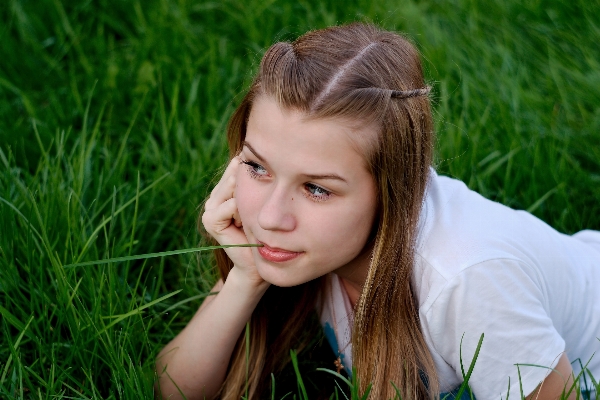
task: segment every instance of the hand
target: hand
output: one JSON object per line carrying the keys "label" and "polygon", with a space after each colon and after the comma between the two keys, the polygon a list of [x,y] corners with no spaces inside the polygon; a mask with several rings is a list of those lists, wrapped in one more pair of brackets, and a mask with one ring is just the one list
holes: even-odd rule
{"label": "hand", "polygon": [[[205,211],[202,217],[202,222],[206,230],[220,245],[239,244],[247,244],[249,243],[242,229],[242,222],[238,212],[236,200],[234,196],[236,174],[241,162],[240,157],[234,157],[229,164],[219,182],[212,191],[210,196],[205,205]],[[254,264],[254,259],[250,248],[226,248],[225,252],[234,264],[234,268],[237,268],[247,276],[253,284],[259,285],[265,283],[258,273]]]}

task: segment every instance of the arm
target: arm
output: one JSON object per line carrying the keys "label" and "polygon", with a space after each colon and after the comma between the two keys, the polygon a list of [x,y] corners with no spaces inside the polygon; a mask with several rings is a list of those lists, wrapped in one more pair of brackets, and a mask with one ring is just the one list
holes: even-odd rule
{"label": "arm", "polygon": [[161,394],[164,398],[175,399],[182,398],[180,391],[189,399],[201,398],[212,398],[219,390],[224,380],[231,355],[237,340],[258,302],[269,285],[253,287],[247,285],[244,277],[235,267],[230,273],[225,284],[219,281],[213,290],[221,290],[216,296],[207,298],[185,329],[160,352],[156,364]]}
{"label": "arm", "polygon": [[[211,399],[218,393],[224,381],[229,363],[235,344],[256,306],[269,286],[256,271],[251,250],[247,248],[228,248],[224,249],[234,265],[225,282],[219,281],[212,290],[220,292],[206,299],[184,330],[176,337],[159,353],[156,363],[156,369],[158,377],[157,390],[163,398],[176,399],[183,398],[182,393],[188,399]],[[202,221],[207,231],[221,244],[247,244],[248,240],[244,234],[237,210],[236,200],[234,196],[236,171],[239,165],[239,159],[234,158],[225,171],[206,203]]]}
{"label": "arm", "polygon": [[[530,395],[525,398],[528,400],[551,400],[560,399],[563,392],[568,393],[573,384],[573,371],[570,363],[565,353],[563,353],[554,369],[534,391]],[[576,390],[573,390],[569,396],[564,398],[567,399],[572,400],[576,399]]]}

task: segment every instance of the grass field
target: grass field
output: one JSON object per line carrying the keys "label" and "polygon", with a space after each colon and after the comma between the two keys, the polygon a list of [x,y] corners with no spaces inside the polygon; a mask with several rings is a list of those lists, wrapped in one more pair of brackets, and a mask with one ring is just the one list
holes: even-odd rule
{"label": "grass field", "polygon": [[[279,1],[99,0],[95,1],[7,0],[0,7],[0,330],[0,398],[66,399],[71,398],[153,398],[154,356],[188,321],[214,282],[209,252],[71,268],[64,265],[86,261],[196,247],[201,240],[196,230],[197,207],[206,195],[227,154],[223,134],[227,119],[250,80],[263,51],[276,40],[291,40],[307,30],[350,21],[370,21],[405,33],[418,45],[433,92],[438,138],[437,166],[441,172],[461,179],[486,196],[515,208],[528,210],[566,234],[587,228],[600,230],[600,3],[596,0],[514,1],[436,0],[410,1]],[[281,398],[287,391],[283,385],[274,397]]]}

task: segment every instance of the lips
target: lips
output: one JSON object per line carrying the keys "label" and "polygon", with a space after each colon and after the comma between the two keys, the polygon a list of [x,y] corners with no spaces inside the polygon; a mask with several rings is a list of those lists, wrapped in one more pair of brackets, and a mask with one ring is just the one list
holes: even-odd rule
{"label": "lips", "polygon": [[258,252],[265,260],[273,262],[283,262],[291,260],[297,257],[303,253],[299,252],[295,252],[287,250],[277,248],[273,248],[259,241],[259,244],[263,244],[263,247],[258,247]]}

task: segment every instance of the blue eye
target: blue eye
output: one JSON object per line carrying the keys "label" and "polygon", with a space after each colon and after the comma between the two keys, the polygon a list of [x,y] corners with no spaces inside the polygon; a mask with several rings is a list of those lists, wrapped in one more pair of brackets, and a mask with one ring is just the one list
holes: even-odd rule
{"label": "blue eye", "polygon": [[323,201],[328,199],[331,194],[331,192],[319,186],[315,185],[311,183],[306,183],[305,186],[306,190],[308,193],[307,195],[313,199],[319,201]]}
{"label": "blue eye", "polygon": [[258,178],[264,176],[268,176],[268,172],[267,171],[264,167],[257,163],[250,161],[242,161],[242,163],[248,166],[248,171],[252,177]]}

